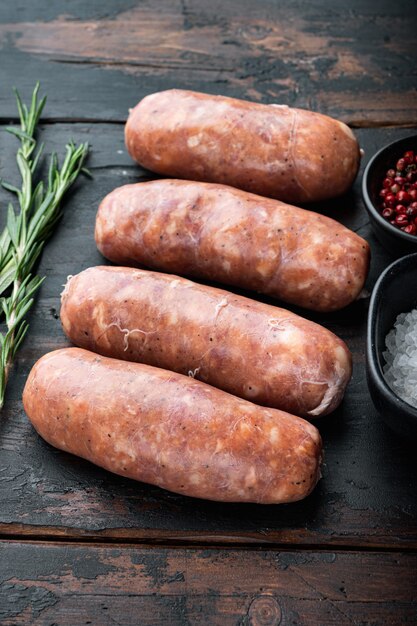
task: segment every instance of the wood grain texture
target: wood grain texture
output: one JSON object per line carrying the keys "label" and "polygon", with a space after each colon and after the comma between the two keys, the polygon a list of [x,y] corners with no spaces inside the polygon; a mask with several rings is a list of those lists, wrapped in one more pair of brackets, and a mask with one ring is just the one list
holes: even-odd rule
{"label": "wood grain texture", "polygon": [[[315,491],[306,501],[284,506],[225,505],[184,498],[153,487],[116,477],[79,459],[51,448],[35,434],[22,409],[21,394],[30,366],[45,352],[67,345],[58,318],[60,293],[67,276],[104,261],[94,247],[93,230],[96,209],[102,197],[117,185],[146,179],[151,175],[132,163],[124,148],[122,128],[118,125],[85,124],[57,125],[45,127],[42,137],[50,148],[59,149],[70,136],[77,141],[88,139],[92,144],[91,168],[94,175],[93,181],[80,181],[67,204],[64,218],[42,257],[40,273],[48,275],[32,314],[30,332],[20,352],[13,374],[0,424],[0,532],[4,535],[83,537],[125,540],[223,543],[385,546],[399,549],[417,547],[417,503],[415,497],[416,456],[413,446],[396,438],[380,421],[371,403],[364,376],[364,349],[367,303],[365,299],[335,314],[302,314],[321,323],[342,337],[353,352],[354,374],[342,406],[332,415],[317,422],[324,440],[325,452],[324,476]],[[372,235],[360,197],[360,175],[351,193],[321,208],[369,240],[373,256],[368,288],[372,286],[381,271],[391,260]],[[387,142],[413,131],[373,130],[356,132],[368,158]],[[0,155],[0,174],[7,180],[14,180],[15,166],[8,156],[13,153],[15,138],[2,135],[4,149]],[[2,191],[0,201],[3,205],[8,196]]]}
{"label": "wood grain texture", "polygon": [[417,567],[417,555],[372,553],[290,552],[231,550],[202,550],[129,547],[106,547],[42,544],[0,543],[0,621],[3,626],[58,624],[64,626],[88,624],[103,626],[110,624],[152,626],[160,624],[180,625],[197,624],[226,626],[231,625],[250,626],[362,624],[392,626],[414,624],[417,609],[412,571]]}
{"label": "wood grain texture", "polygon": [[148,93],[173,87],[199,90],[265,102],[278,102],[327,113],[357,126],[417,123],[417,96],[414,71],[415,61],[417,4],[411,0],[393,3],[388,0],[357,0],[353,2],[314,0],[292,0],[288,2],[237,0],[205,2],[201,0],[154,0],[80,3],[39,0],[28,8],[26,0],[5,0],[0,7],[0,48],[4,61],[0,68],[0,109],[3,119],[15,115],[10,87],[16,80],[25,96],[32,90],[35,77],[41,81],[50,98],[49,118],[123,121],[128,109]]}
{"label": "wood grain texture", "polygon": [[[385,143],[412,133],[399,126],[417,126],[417,95],[415,77],[417,4],[412,0],[310,0],[227,0],[70,0],[1,0],[0,5],[0,178],[16,180],[15,139],[3,133],[4,125],[17,116],[11,86],[16,85],[27,101],[37,79],[48,96],[42,135],[49,148],[60,151],[68,139],[91,141],[93,181],[79,181],[65,207],[65,216],[44,252],[39,271],[47,276],[30,318],[31,328],[14,367],[5,407],[0,417],[0,538],[0,624],[45,626],[196,624],[229,626],[416,624],[415,580],[417,539],[416,458],[414,446],[397,438],[379,419],[371,402],[363,373],[367,298],[336,314],[301,314],[320,322],[344,338],[353,352],[354,374],[343,403],[336,413],[318,422],[326,450],[324,477],[307,501],[284,506],[225,505],[190,499],[115,476],[47,445],[35,434],[22,410],[21,395],[30,367],[45,352],[68,345],[59,323],[59,294],[68,275],[104,261],[94,247],[93,230],[96,209],[101,198],[118,185],[152,179],[152,175],[133,164],[124,148],[122,126],[129,108],[148,93],[177,86],[269,103],[278,102],[328,113],[358,127],[397,126],[392,129],[356,131],[368,158]],[[317,208],[369,239],[373,255],[368,289],[391,260],[373,236],[360,197],[360,174],[351,193]],[[5,207],[10,196],[0,190],[0,206]]]}

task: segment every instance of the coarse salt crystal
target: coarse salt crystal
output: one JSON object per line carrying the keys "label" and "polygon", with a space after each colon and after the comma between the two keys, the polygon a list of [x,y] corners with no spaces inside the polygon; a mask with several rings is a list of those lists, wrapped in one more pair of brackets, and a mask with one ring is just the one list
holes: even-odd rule
{"label": "coarse salt crystal", "polygon": [[386,350],[382,353],[386,363],[383,368],[385,379],[387,383],[396,394],[403,400],[409,404],[417,408],[417,309],[413,309],[412,312],[399,314],[393,326],[385,338]]}

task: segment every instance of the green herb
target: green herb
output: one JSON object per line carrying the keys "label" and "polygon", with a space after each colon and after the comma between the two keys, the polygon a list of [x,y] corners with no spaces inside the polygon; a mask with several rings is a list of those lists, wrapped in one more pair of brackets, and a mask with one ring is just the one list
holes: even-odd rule
{"label": "green herb", "polygon": [[28,324],[25,318],[34,301],[34,296],[44,279],[31,273],[39,257],[46,242],[62,214],[61,203],[63,196],[75,181],[80,172],[89,173],[83,166],[89,150],[87,142],[76,146],[72,141],[67,144],[65,158],[60,168],[56,153],[51,155],[47,182],[36,182],[38,168],[43,149],[43,143],[38,148],[36,136],[37,126],[47,98],[38,99],[39,82],[34,90],[29,108],[23,103],[17,91],[15,92],[20,121],[20,129],[9,127],[5,130],[17,137],[20,143],[16,158],[21,180],[20,189],[1,180],[3,187],[17,196],[19,208],[17,215],[12,204],[8,205],[7,224],[0,236],[0,310],[4,316],[5,332],[0,334],[0,409],[3,405],[6,387],[11,367],[17,351],[28,329]]}

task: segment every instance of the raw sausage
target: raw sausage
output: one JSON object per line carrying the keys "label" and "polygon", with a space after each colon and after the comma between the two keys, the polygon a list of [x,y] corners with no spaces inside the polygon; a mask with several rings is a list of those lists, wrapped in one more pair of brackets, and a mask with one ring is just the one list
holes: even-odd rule
{"label": "raw sausage", "polygon": [[175,273],[204,278],[255,290],[279,298],[284,301],[318,311],[333,311],[348,305],[357,298],[363,287],[369,267],[369,246],[366,241],[334,220],[321,215],[219,184],[174,180],[158,180],[118,188],[105,197],[98,210],[95,234],[97,246],[104,256],[121,265],[145,266]]}
{"label": "raw sausage", "polygon": [[321,439],[317,429],[306,421],[276,410],[263,408],[237,398],[188,377],[144,365],[105,358],[77,348],[68,348],[48,353],[36,363],[27,380],[23,396],[24,408],[33,425],[42,437],[55,447],[80,456],[117,474],[152,484],[181,494],[218,501],[272,503],[292,502],[303,498],[311,492],[319,477]]}
{"label": "raw sausage", "polygon": [[110,357],[141,362],[190,375],[238,396],[301,416],[317,416],[329,413],[339,405],[351,375],[351,355],[344,342],[326,329],[291,312],[218,289],[197,284],[177,276],[119,267],[93,267],[69,279],[62,295],[61,318],[64,332],[76,345]]}
{"label": "raw sausage", "polygon": [[125,130],[126,145],[131,156],[144,167],[161,174],[179,178],[228,184],[245,190],[297,204],[331,198],[346,192],[352,184],[359,168],[360,156],[358,142],[348,126],[327,116],[314,112],[282,106],[260,104],[241,100],[189,91],[174,89],[152,94],[144,98],[130,113]]}
{"label": "raw sausage", "polygon": [[318,416],[331,412],[340,402],[351,373],[351,355],[344,342],[326,329],[291,312],[214,288],[197,284],[176,276],[120,267],[93,267],[69,279],[62,295],[61,317],[64,333],[78,346],[111,357],[139,362],[190,375],[240,397],[300,416]]}

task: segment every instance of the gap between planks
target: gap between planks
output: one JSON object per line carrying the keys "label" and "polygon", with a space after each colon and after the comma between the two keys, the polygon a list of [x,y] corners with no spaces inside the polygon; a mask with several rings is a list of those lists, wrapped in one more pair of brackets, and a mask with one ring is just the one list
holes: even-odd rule
{"label": "gap between planks", "polygon": [[[404,129],[408,128],[412,129],[417,128],[417,124],[415,119],[410,120],[399,123],[396,123],[389,120],[376,121],[368,120],[359,120],[352,119],[344,122],[352,128],[363,129]],[[45,125],[66,124],[106,124],[123,125],[126,123],[127,117],[123,119],[109,119],[91,118],[87,117],[83,118],[65,117],[43,117],[40,121],[41,126]],[[4,117],[0,116],[0,126],[17,125],[21,123],[17,117]]]}
{"label": "gap between planks", "polygon": [[4,525],[0,530],[0,542],[34,544],[43,543],[61,545],[66,544],[77,545],[108,546],[117,547],[117,546],[153,549],[157,548],[176,549],[186,549],[249,550],[291,552],[297,551],[326,552],[394,553],[417,554],[417,543],[408,543],[407,545],[370,543],[365,544],[343,543],[286,542],[262,540],[251,537],[220,537],[215,535],[201,534],[194,537],[179,534],[170,536],[139,537],[96,534],[78,534],[70,535],[66,534],[66,529],[46,529],[45,533],[31,527],[24,527],[19,531],[9,533],[4,531]]}

